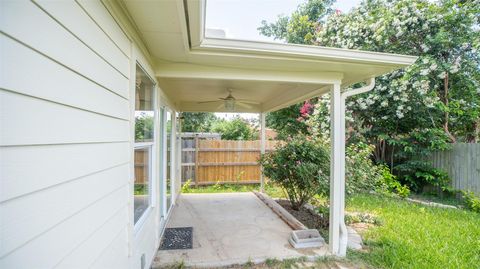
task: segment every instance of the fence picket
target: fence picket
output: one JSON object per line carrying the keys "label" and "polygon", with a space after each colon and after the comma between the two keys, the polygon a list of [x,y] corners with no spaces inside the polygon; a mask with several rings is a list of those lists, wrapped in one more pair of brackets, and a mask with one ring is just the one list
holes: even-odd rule
{"label": "fence picket", "polygon": [[476,143],[458,143],[453,145],[451,150],[433,153],[430,159],[434,167],[444,170],[448,173],[452,180],[451,186],[456,189],[472,191],[478,195],[480,195],[480,144]]}

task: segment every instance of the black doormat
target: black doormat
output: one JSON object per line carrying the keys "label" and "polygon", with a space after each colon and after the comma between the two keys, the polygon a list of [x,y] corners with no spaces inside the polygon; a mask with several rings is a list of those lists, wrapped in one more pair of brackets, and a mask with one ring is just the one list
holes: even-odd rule
{"label": "black doormat", "polygon": [[193,227],[179,227],[175,228],[166,228],[163,237],[162,242],[160,246],[160,250],[186,249],[192,249],[193,245],[192,243],[193,237]]}

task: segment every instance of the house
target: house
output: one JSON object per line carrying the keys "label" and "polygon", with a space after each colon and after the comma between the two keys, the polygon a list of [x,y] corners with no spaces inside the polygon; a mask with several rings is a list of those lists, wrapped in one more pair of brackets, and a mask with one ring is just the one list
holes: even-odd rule
{"label": "house", "polygon": [[[407,66],[415,61],[416,57],[330,48],[256,42],[204,37],[205,0],[100,1],[88,0],[65,1],[23,0],[2,0],[0,4],[0,63],[0,268],[149,268],[160,241],[163,229],[179,194],[179,134],[182,128],[177,113],[184,111],[227,111],[225,107],[201,102],[225,96],[227,88],[232,88],[234,97],[257,100],[258,104],[236,108],[236,112],[265,113],[329,92],[332,98],[332,160],[330,250],[333,254],[342,255],[344,191],[344,98],[352,92],[342,92],[343,88],[357,82],[370,80],[370,85],[354,92],[364,91],[374,87],[371,78]],[[141,124],[150,124],[154,127],[151,132]]]}

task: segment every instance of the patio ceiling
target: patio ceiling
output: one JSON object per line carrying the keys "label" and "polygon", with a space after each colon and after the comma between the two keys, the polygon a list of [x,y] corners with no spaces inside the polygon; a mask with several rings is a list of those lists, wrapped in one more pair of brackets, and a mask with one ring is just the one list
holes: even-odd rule
{"label": "patio ceiling", "polygon": [[155,74],[161,87],[180,111],[204,111],[221,112],[226,110],[217,103],[199,104],[199,102],[215,100],[228,94],[227,90],[232,88],[234,97],[241,99],[248,99],[259,103],[248,108],[237,106],[236,112],[264,112],[276,110],[327,92],[331,89],[333,83],[341,83],[344,87],[409,65],[415,61],[416,57],[410,56],[311,46],[210,38],[204,38],[205,0],[169,0],[137,1],[125,0],[119,4],[129,16],[139,35],[145,44],[155,66]]}

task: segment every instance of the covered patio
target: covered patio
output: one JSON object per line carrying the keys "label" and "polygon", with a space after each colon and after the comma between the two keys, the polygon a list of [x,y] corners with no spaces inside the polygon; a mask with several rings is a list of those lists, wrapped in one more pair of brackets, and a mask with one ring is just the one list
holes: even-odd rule
{"label": "covered patio", "polygon": [[[177,112],[238,112],[259,113],[261,121],[261,139],[265,142],[265,114],[328,93],[331,99],[331,151],[329,253],[341,256],[346,255],[347,231],[344,222],[345,188],[345,102],[348,97],[374,89],[375,77],[411,65],[417,57],[344,49],[216,38],[205,36],[205,19],[206,1],[187,0],[183,1],[144,1],[140,2],[126,1],[112,8],[128,14],[128,18],[145,45],[143,49],[150,56],[158,85],[171,101]],[[222,202],[217,200],[190,196],[179,197],[175,214],[167,225],[177,225],[188,226],[191,220],[199,226],[195,233],[199,244],[210,244],[208,238],[220,239],[204,227],[218,226],[226,231],[237,222],[236,202],[243,196],[234,196]],[[185,255],[190,261],[209,262],[215,257],[221,261],[233,258],[228,254],[235,249],[241,249],[240,245],[216,245],[211,247],[221,252],[203,255],[194,251]],[[288,255],[296,255],[296,251],[285,247],[288,230],[280,224],[285,233],[283,240],[278,246],[271,246],[271,250],[276,249]],[[241,230],[233,229],[226,241],[233,242],[233,237],[241,235]],[[255,217],[242,219],[248,236],[248,222],[256,222]],[[348,89],[353,83],[365,82],[365,86],[355,89]],[[170,259],[168,252],[160,252],[159,261]],[[253,217],[259,208],[252,206],[241,210],[251,210]],[[212,217],[220,212],[226,215],[218,220]],[[231,103],[226,101],[231,93],[236,99]],[[269,249],[259,250],[258,252],[263,258]],[[266,230],[271,236],[279,236],[282,232],[272,233]],[[247,252],[239,256],[245,260]],[[197,209],[192,201],[200,203]],[[240,100],[247,100],[247,104],[241,104]],[[215,211],[226,207],[229,210]],[[274,220],[262,219],[266,222]]]}
{"label": "covered patio", "polygon": [[258,263],[273,258],[281,260],[291,258],[309,257],[313,259],[328,254],[327,247],[300,250],[292,248],[287,240],[292,229],[258,198],[252,193],[220,193],[216,194],[185,194],[179,197],[168,224],[166,228],[193,226],[193,249],[159,250],[154,260],[152,268],[161,268],[166,266],[183,262],[187,266],[209,268],[251,262]]}

